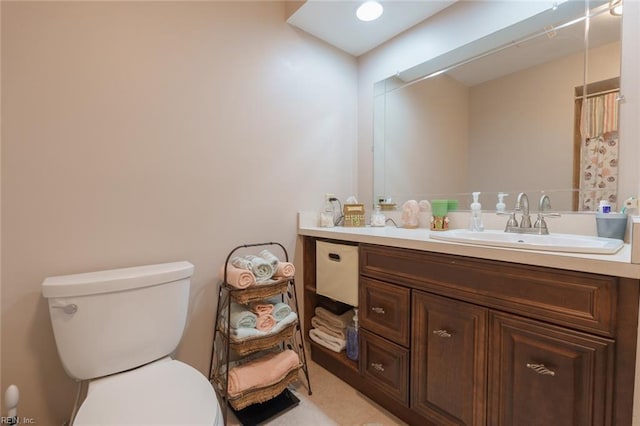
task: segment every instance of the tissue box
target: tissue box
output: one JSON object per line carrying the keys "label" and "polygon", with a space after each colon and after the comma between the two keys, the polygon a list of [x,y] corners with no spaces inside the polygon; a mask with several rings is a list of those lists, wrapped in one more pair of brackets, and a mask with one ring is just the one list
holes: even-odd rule
{"label": "tissue box", "polygon": [[365,227],[365,211],[364,204],[345,204],[343,208],[344,222],[344,227]]}

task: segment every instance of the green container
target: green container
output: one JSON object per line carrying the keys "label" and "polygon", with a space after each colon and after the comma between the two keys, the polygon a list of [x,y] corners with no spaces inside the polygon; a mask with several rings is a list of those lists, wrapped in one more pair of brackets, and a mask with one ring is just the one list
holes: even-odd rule
{"label": "green container", "polygon": [[448,211],[449,200],[432,200],[431,202],[432,212],[433,216],[438,217],[443,217],[447,215]]}
{"label": "green container", "polygon": [[455,200],[451,199],[446,201],[448,201],[448,212],[456,211],[458,208],[458,200]]}

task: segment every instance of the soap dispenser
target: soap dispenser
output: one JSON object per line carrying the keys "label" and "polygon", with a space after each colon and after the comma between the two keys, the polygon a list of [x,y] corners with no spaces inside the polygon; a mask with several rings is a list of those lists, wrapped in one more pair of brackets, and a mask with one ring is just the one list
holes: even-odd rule
{"label": "soap dispenser", "polygon": [[484,230],[484,227],[482,222],[482,218],[481,205],[479,199],[480,192],[473,192],[472,194],[473,198],[473,202],[471,204],[471,211],[470,230],[480,232]]}
{"label": "soap dispenser", "polygon": [[348,358],[352,360],[357,361],[359,356],[359,340],[358,336],[359,332],[358,328],[358,309],[354,308],[353,322],[347,326],[346,331],[347,342],[346,343],[346,354]]}
{"label": "soap dispenser", "polygon": [[496,205],[496,212],[505,212],[506,206],[504,202],[504,197],[510,195],[502,192],[499,192],[497,198],[498,196],[498,201]]}

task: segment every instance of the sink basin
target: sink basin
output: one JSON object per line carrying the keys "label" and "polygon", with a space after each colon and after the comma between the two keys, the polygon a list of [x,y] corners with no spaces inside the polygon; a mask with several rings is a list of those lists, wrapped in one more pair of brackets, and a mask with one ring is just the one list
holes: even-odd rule
{"label": "sink basin", "polygon": [[603,254],[615,254],[624,244],[623,240],[568,234],[556,234],[544,235],[509,233],[497,230],[486,230],[482,232],[472,231],[465,229],[457,229],[439,232],[431,232],[429,236],[433,239],[461,243],[522,249],[561,252]]}

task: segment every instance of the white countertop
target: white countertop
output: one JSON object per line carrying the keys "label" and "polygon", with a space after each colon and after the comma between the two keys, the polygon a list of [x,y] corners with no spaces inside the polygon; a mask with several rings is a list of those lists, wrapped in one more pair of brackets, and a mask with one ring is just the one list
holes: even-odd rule
{"label": "white countertop", "polygon": [[317,226],[317,217],[307,213],[299,213],[298,235],[361,243],[364,243],[426,251],[525,264],[623,277],[640,279],[640,264],[631,264],[631,244],[625,244],[617,253],[608,255],[569,253],[516,249],[465,244],[431,239],[430,235],[431,231],[425,228],[407,229],[390,226],[382,227],[344,227],[322,228]]}

